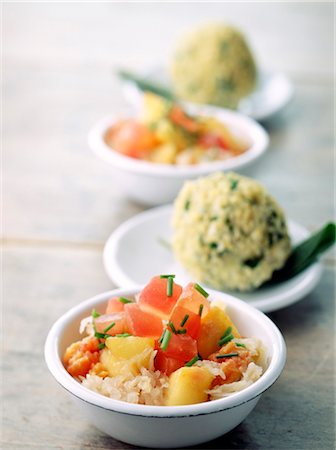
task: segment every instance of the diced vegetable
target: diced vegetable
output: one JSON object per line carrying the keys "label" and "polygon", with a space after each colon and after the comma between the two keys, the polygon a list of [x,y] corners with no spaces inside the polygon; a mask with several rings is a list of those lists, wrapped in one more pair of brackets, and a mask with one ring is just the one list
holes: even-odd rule
{"label": "diced vegetable", "polygon": [[176,306],[181,306],[189,310],[195,314],[199,314],[201,312],[203,318],[207,314],[210,309],[210,304],[206,297],[197,289],[198,285],[195,283],[189,283],[183,290],[179,298]]}
{"label": "diced vegetable", "polygon": [[143,158],[149,151],[157,146],[159,142],[155,134],[146,126],[134,120],[126,120],[128,121],[123,121],[111,128],[108,132],[105,138],[109,145],[125,155],[135,158]]}
{"label": "diced vegetable", "polygon": [[197,353],[197,341],[190,336],[186,334],[177,334],[171,333],[170,337],[169,342],[165,351],[167,357],[169,357],[186,362],[193,358]]}
{"label": "diced vegetable", "polygon": [[209,355],[219,350],[221,346],[219,343],[224,334],[231,328],[230,332],[226,335],[228,340],[230,336],[239,338],[240,334],[233,323],[230,318],[223,309],[216,306],[212,306],[209,312],[202,318],[199,336],[197,340],[199,354],[204,358],[208,358]]}
{"label": "diced vegetable", "polygon": [[169,319],[173,324],[175,328],[178,332],[185,329],[187,334],[191,336],[192,338],[197,339],[198,335],[199,335],[201,319],[200,315],[193,312],[191,310],[179,305],[176,305]]}
{"label": "diced vegetable", "polygon": [[134,303],[130,303],[125,305],[125,311],[126,321],[129,332],[133,335],[143,337],[148,337],[157,338],[161,336],[163,330],[163,326],[162,321],[159,317],[151,313],[140,308],[138,304]]}
{"label": "diced vegetable", "polygon": [[174,306],[182,291],[182,287],[175,282],[173,282],[172,289],[172,295],[168,296],[169,278],[161,278],[160,276],[156,276],[148,283],[140,293],[138,303],[141,309],[157,316],[163,319],[168,319]]}
{"label": "diced vegetable", "polygon": [[208,400],[208,395],[206,392],[210,387],[214,377],[207,368],[193,366],[191,367],[184,367],[179,369],[172,373],[169,379],[169,385],[167,393],[166,402],[166,406],[185,405],[204,402]]}
{"label": "diced vegetable", "polygon": [[106,334],[112,336],[126,332],[127,330],[125,315],[122,311],[118,313],[110,314],[105,314],[98,317],[94,319],[94,323],[96,332],[102,334]]}
{"label": "diced vegetable", "polygon": [[105,313],[107,314],[111,314],[120,312],[124,311],[124,302],[123,304],[120,300],[119,302],[119,297],[112,297],[108,302]]}
{"label": "diced vegetable", "polygon": [[167,355],[165,351],[158,349],[157,353],[154,360],[155,370],[159,370],[169,376],[172,373],[178,369],[184,366],[184,361],[182,361],[172,358],[168,356]]}

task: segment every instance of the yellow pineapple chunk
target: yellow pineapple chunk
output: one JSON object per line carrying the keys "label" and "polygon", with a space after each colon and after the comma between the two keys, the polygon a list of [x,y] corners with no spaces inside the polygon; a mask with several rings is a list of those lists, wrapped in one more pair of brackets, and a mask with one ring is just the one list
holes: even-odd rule
{"label": "yellow pineapple chunk", "polygon": [[105,343],[107,347],[115,357],[127,359],[131,358],[143,352],[144,350],[149,348],[153,350],[154,348],[155,342],[153,338],[140,337],[132,336],[126,337],[111,337],[107,339]]}
{"label": "yellow pineapple chunk", "polygon": [[165,404],[168,406],[185,405],[204,402],[208,400],[208,395],[206,392],[210,387],[214,376],[207,368],[194,366],[192,367],[183,367],[173,372],[169,379],[169,384],[167,392]]}
{"label": "yellow pineapple chunk", "polygon": [[125,338],[113,337],[106,339],[106,348],[100,353],[100,361],[111,377],[122,375],[126,376],[130,374],[137,375],[140,373],[141,368],[150,369],[152,353],[154,349],[154,339],[140,337],[130,336]]}
{"label": "yellow pineapple chunk", "polygon": [[211,354],[219,350],[220,346],[218,344],[219,341],[228,328],[232,328],[231,334],[237,338],[241,337],[237,329],[229,317],[222,308],[216,306],[212,306],[207,314],[202,318],[201,322],[200,333],[198,339],[198,350],[200,355],[205,359]]}

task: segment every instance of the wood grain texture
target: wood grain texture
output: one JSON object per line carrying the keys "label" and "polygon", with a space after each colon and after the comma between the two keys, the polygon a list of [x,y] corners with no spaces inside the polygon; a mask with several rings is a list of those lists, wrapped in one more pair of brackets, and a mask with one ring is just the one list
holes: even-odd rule
{"label": "wood grain texture", "polygon": [[[114,287],[104,272],[101,255],[105,240],[118,225],[145,208],[126,199],[110,175],[109,167],[94,158],[87,144],[87,132],[91,125],[102,116],[127,110],[119,84],[112,74],[113,66],[148,64],[168,58],[174,41],[183,30],[193,24],[221,17],[241,26],[250,39],[261,66],[290,73],[295,86],[295,97],[289,106],[274,120],[265,124],[270,133],[271,143],[268,153],[245,173],[259,179],[280,203],[291,218],[312,230],[333,217],[334,179],[333,130],[334,115],[332,69],[333,3],[305,2],[159,4],[160,3],[3,3],[3,163],[4,169],[3,216],[3,289],[2,404],[1,449],[122,449],[135,448],[108,437],[91,426],[48,372],[43,356],[44,341],[51,324],[68,309],[84,299]],[[317,288],[301,302],[269,315],[283,332],[288,348],[288,358],[284,373],[273,387],[266,392],[252,414],[237,428],[219,439],[193,448],[224,449],[333,449],[335,444],[334,402],[335,258],[330,254],[324,260],[324,274]]]}

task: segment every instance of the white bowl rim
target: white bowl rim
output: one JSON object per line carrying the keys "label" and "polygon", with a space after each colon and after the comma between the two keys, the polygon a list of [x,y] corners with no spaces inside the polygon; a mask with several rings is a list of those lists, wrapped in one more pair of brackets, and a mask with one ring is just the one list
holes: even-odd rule
{"label": "white bowl rim", "polygon": [[104,409],[128,415],[147,417],[163,417],[170,418],[195,416],[214,413],[237,407],[258,397],[274,383],[280,375],[284,367],[286,359],[286,346],[282,335],[277,327],[265,314],[242,301],[232,296],[215,291],[209,290],[211,298],[222,301],[228,305],[248,313],[256,320],[264,322],[273,336],[272,346],[274,352],[268,367],[264,373],[255,383],[244,389],[225,398],[192,405],[174,406],[155,406],[134,404],[112,399],[85,388],[66,371],[58,354],[59,337],[66,326],[72,322],[74,316],[94,307],[113,296],[122,296],[133,295],[141,290],[143,286],[134,286],[128,289],[116,289],[99,294],[84,301],[69,310],[56,321],[50,330],[45,343],[44,353],[47,366],[59,384],[73,395],[85,402]]}
{"label": "white bowl rim", "polygon": [[129,172],[141,174],[148,176],[155,177],[177,179],[188,177],[194,177],[206,175],[210,172],[235,170],[246,166],[250,164],[260,157],[267,150],[269,143],[269,136],[265,129],[258,123],[254,120],[240,113],[228,110],[221,109],[220,111],[210,113],[219,120],[224,119],[233,122],[246,129],[246,132],[250,134],[252,142],[251,146],[247,151],[240,155],[223,161],[216,161],[188,166],[182,166],[154,163],[140,160],[125,156],[114,150],[106,144],[104,137],[108,129],[120,118],[115,115],[110,115],[103,118],[94,125],[89,132],[88,137],[88,144],[96,156],[114,166],[125,170]]}

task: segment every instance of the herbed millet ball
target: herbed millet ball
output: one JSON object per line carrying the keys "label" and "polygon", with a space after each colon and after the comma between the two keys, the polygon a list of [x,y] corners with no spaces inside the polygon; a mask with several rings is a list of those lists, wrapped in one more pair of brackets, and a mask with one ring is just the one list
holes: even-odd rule
{"label": "herbed millet ball", "polygon": [[172,247],[176,258],[195,279],[217,289],[225,289],[245,291],[253,290],[272,277],[272,273],[283,266],[290,253],[291,245],[284,213],[277,203],[257,181],[234,173],[216,173],[194,181],[186,182],[175,201],[172,221],[173,227]]}
{"label": "herbed millet ball", "polygon": [[171,73],[174,91],[179,97],[192,102],[210,104],[235,109],[241,99],[247,95],[255,88],[257,75],[254,59],[247,43],[242,33],[233,27],[223,24],[209,24],[198,27],[181,37],[177,44],[172,60]]}

